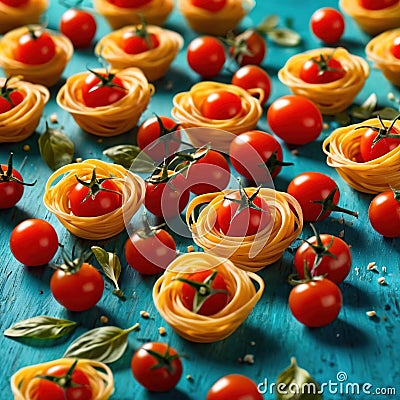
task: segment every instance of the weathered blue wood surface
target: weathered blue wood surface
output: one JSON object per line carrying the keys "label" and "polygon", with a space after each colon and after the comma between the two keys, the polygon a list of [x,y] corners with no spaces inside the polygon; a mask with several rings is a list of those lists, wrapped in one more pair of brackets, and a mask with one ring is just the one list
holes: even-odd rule
{"label": "weathered blue wood surface", "polygon": [[[340,372],[347,374],[347,383],[371,383],[371,393],[377,388],[396,388],[397,396],[350,395],[335,393],[325,392],[324,399],[358,399],[379,398],[398,399],[400,395],[400,374],[399,351],[400,344],[399,267],[400,239],[384,239],[374,232],[368,222],[367,209],[372,196],[357,193],[346,185],[333,170],[326,166],[320,144],[336,125],[328,121],[330,125],[315,142],[300,148],[297,157],[284,147],[286,161],[295,162],[294,166],[285,168],[275,182],[277,189],[285,190],[289,181],[298,173],[309,170],[325,172],[337,180],[342,194],[341,205],[360,212],[359,219],[343,224],[330,219],[317,224],[320,231],[336,234],[344,230],[344,238],[351,244],[354,263],[350,275],[342,285],[344,305],[337,321],[322,329],[308,329],[294,320],[288,308],[287,299],[291,288],[286,279],[292,271],[292,254],[286,252],[280,261],[260,272],[266,283],[265,293],[245,323],[229,339],[213,344],[193,344],[178,337],[157,314],[151,298],[151,289],[155,278],[143,278],[126,265],[122,250],[127,235],[123,234],[103,243],[108,250],[120,254],[123,264],[121,284],[127,299],[124,303],[112,295],[108,283],[102,299],[94,309],[80,313],[69,313],[52,298],[49,285],[52,270],[45,268],[28,269],[20,265],[11,255],[8,242],[10,234],[16,224],[28,217],[44,218],[54,225],[63,244],[71,245],[75,240],[46,209],[42,202],[44,186],[51,172],[40,157],[37,144],[38,134],[21,143],[0,146],[0,162],[6,162],[10,150],[15,153],[15,167],[20,168],[26,182],[39,179],[34,189],[26,188],[24,198],[12,209],[0,212],[0,326],[2,331],[17,321],[42,314],[73,319],[82,323],[72,336],[54,346],[32,347],[0,336],[2,352],[0,374],[0,399],[12,399],[9,383],[10,376],[21,367],[61,357],[70,341],[90,328],[101,326],[100,316],[107,316],[110,324],[126,328],[139,321],[141,330],[130,335],[130,345],[122,359],[111,365],[115,378],[116,390],[112,398],[116,400],[141,399],[180,399],[203,400],[210,385],[221,376],[230,373],[243,373],[258,382],[275,381],[279,372],[287,366],[292,356],[320,382],[340,383]],[[257,25],[266,15],[279,14],[283,20],[290,16],[294,27],[304,39],[300,47],[284,48],[269,42],[269,49],[263,65],[273,78],[273,89],[269,102],[290,91],[277,80],[276,74],[286,60],[295,53],[323,45],[309,33],[309,19],[313,11],[322,6],[338,6],[337,1],[302,1],[287,0],[283,2],[259,0],[252,12],[243,22],[242,27]],[[183,376],[175,391],[162,395],[152,394],[141,388],[131,375],[130,364],[135,339],[165,340],[185,355]],[[169,115],[173,94],[189,89],[199,78],[188,69],[184,48],[166,76],[155,83],[156,92],[142,119],[155,113]],[[135,142],[135,132],[110,139],[101,140],[81,131],[69,115],[57,107],[54,100],[58,87],[52,89],[52,100],[45,108],[45,117],[57,112],[60,121],[76,144],[76,157],[106,159],[101,152],[110,145]],[[399,96],[399,91],[388,83],[378,70],[372,69],[370,76],[355,102],[359,103],[375,91],[382,106],[388,104],[387,94],[391,91]],[[346,31],[340,43],[353,53],[365,56],[364,49],[369,37],[361,31],[350,18],[346,16]],[[97,65],[91,49],[76,52],[64,73],[64,77]],[[167,26],[184,34],[186,46],[195,35],[175,10],[167,22]],[[63,8],[52,0],[48,16],[50,28],[56,29]],[[376,261],[379,268],[387,266],[386,286],[379,285],[377,279],[379,275],[365,268],[370,261]],[[99,29],[97,38],[110,30],[103,19],[98,15]],[[237,362],[247,353],[255,354],[254,365]],[[265,112],[257,127],[268,131]],[[147,310],[151,316],[149,320],[140,319],[139,310]],[[160,337],[157,330],[161,325],[167,328],[167,337]],[[365,315],[367,310],[375,310],[378,318],[370,319]],[[225,72],[216,79],[228,81],[231,73]],[[181,248],[186,250],[187,242],[177,239]],[[24,145],[30,145],[30,151],[23,151]],[[265,394],[266,399],[276,398],[271,394]],[[58,253],[55,262],[62,261]],[[305,237],[311,232],[306,228]],[[193,380],[185,379],[190,374]],[[37,131],[43,130],[43,123]]]}

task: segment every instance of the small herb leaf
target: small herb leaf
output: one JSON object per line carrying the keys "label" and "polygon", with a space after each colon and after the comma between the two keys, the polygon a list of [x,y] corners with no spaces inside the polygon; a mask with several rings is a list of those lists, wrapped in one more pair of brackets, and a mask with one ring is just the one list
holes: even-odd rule
{"label": "small herb leaf", "polygon": [[134,161],[134,170],[137,172],[149,172],[153,171],[154,167],[154,163],[152,159],[145,154],[139,147],[132,145],[118,145],[109,148],[103,151],[103,154],[108,157],[112,160],[117,164],[122,165],[125,169],[130,169]]}
{"label": "small herb leaf", "polygon": [[269,34],[268,33],[271,31],[276,28],[279,22],[279,16],[277,15],[272,15],[268,16],[262,21],[260,25],[257,26],[257,30],[263,33]]}
{"label": "small herb leaf", "polygon": [[269,32],[268,33],[268,37],[273,41],[279,45],[290,47],[299,45],[301,41],[301,36],[296,32],[290,29],[284,28],[276,28]]}
{"label": "small herb leaf", "polygon": [[64,336],[72,332],[76,328],[77,322],[45,316],[37,316],[32,318],[20,321],[4,331],[4,336],[16,338],[50,339],[56,339]]}
{"label": "small herb leaf", "polygon": [[395,119],[398,115],[399,113],[400,112],[395,109],[390,107],[385,107],[385,108],[378,110],[372,113],[373,116],[377,116],[379,115],[382,119],[387,120],[391,120]]}

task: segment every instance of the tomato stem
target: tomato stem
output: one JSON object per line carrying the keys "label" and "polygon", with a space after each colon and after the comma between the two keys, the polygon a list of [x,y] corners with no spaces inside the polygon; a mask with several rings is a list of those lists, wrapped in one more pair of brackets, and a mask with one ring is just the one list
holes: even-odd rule
{"label": "tomato stem", "polygon": [[174,373],[174,368],[172,364],[172,362],[176,359],[180,357],[179,354],[175,354],[171,355],[170,352],[170,348],[169,343],[166,350],[167,351],[163,354],[162,354],[153,350],[144,348],[145,351],[156,359],[157,363],[150,368],[153,370],[155,369],[166,368],[171,374]]}
{"label": "tomato stem", "polygon": [[277,156],[278,151],[274,151],[270,157],[264,162],[259,164],[259,167],[267,167],[271,175],[275,172],[276,169],[283,166],[291,166],[295,163],[280,161]]}
{"label": "tomato stem", "polygon": [[0,169],[1,172],[0,177],[0,183],[9,182],[14,182],[24,186],[33,186],[36,184],[37,180],[31,183],[25,182],[13,176],[13,152],[10,152],[7,168],[6,170]]}
{"label": "tomato stem", "polygon": [[56,268],[66,273],[73,274],[77,273],[85,262],[89,259],[92,253],[91,251],[81,252],[77,258],[74,258],[74,247],[72,251],[71,257],[68,256],[65,249],[65,246],[61,244],[58,244],[62,251],[62,255],[64,263],[56,267]]}

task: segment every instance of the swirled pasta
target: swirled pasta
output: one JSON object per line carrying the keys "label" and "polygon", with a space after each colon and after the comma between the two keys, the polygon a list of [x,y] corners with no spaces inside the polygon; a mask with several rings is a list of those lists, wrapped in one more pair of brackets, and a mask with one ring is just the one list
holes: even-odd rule
{"label": "swirled pasta", "polygon": [[[22,368],[12,375],[10,383],[12,392],[14,396],[14,400],[36,400],[38,387],[40,380],[39,375],[45,375],[48,370],[53,367],[60,366],[70,368],[76,359],[68,358],[59,359],[43,363]],[[78,359],[76,367],[87,376],[92,392],[92,400],[108,400],[114,391],[114,380],[112,372],[108,366],[100,362],[87,359]]]}
{"label": "swirled pasta", "polygon": [[7,77],[18,75],[23,76],[23,79],[30,82],[41,84],[48,87],[55,85],[59,80],[65,68],[73,53],[73,46],[71,42],[66,36],[51,30],[45,30],[52,38],[55,44],[56,52],[53,58],[48,62],[44,64],[34,65],[29,65],[15,60],[14,55],[20,37],[31,30],[42,29],[40,26],[24,26],[10,31],[0,39],[0,65],[3,69]]}
{"label": "swirled pasta", "polygon": [[[116,102],[108,106],[94,107],[89,107],[84,104],[82,97],[82,87],[86,78],[91,73],[87,71],[76,74],[68,78],[65,84],[58,92],[56,100],[59,106],[71,114],[78,125],[84,130],[90,133],[100,136],[115,136],[126,132],[135,127],[141,115],[146,108],[154,91],[154,86],[149,83],[141,70],[137,68],[129,68],[119,71],[109,71],[116,74],[122,80],[127,90],[126,95]],[[106,69],[96,69],[95,72],[106,74]]]}
{"label": "swirled pasta", "polygon": [[[279,80],[291,89],[294,94],[306,97],[313,101],[323,114],[335,114],[344,110],[350,106],[356,96],[362,88],[369,74],[369,65],[363,58],[350,54],[345,48],[320,48],[297,54],[288,59],[283,68],[279,70],[278,75]],[[300,71],[305,62],[321,55],[328,56],[334,53],[334,58],[339,61],[345,71],[345,75],[341,78],[332,82],[314,84],[303,81],[300,77]]]}
{"label": "swirled pasta", "polygon": [[[127,170],[121,166],[94,159],[89,159],[79,163],[73,163],[60,168],[53,173],[49,178],[46,184],[43,200],[47,209],[56,215],[60,222],[73,234],[84,239],[95,240],[100,240],[109,238],[120,233],[125,228],[124,217],[130,220],[137,211],[144,200],[145,187],[143,179]],[[96,175],[98,179],[112,177],[114,182],[119,188],[122,195],[122,206],[111,212],[100,216],[92,217],[81,217],[72,214],[69,207],[68,194],[77,183],[76,174],[81,180],[90,181],[94,167],[96,170]]]}
{"label": "swirled pasta", "polygon": [[400,26],[400,3],[398,2],[393,6],[378,10],[372,10],[366,9],[360,5],[360,2],[355,0],[340,0],[339,5],[343,12],[352,17],[362,30],[369,34],[374,35],[384,32],[384,31],[396,28]]}
{"label": "swirled pasta", "polygon": [[[291,195],[268,188],[261,188],[259,195],[268,204],[272,216],[271,224],[254,235],[243,237],[233,237],[225,235],[215,227],[216,214],[224,199],[232,190],[216,193],[204,194],[195,198],[189,203],[186,214],[186,221],[192,234],[194,242],[205,251],[230,260],[238,267],[248,271],[256,272],[280,259],[283,253],[300,234],[303,226],[303,215],[300,205]],[[256,188],[246,188],[246,192],[250,196],[255,192]],[[196,218],[196,208],[201,205],[205,206]]]}
{"label": "swirled pasta", "polygon": [[[264,282],[262,278],[254,273],[241,270],[228,260],[219,258],[213,255],[199,252],[193,252],[178,257],[170,264],[163,274],[155,283],[153,289],[153,300],[158,311],[167,323],[182,337],[192,342],[207,343],[221,340],[232,334],[245,320],[261,297],[264,289]],[[186,308],[183,304],[181,298],[182,287],[183,283],[176,278],[184,277],[188,274],[210,269],[216,270],[224,278],[229,294],[227,305],[217,313],[209,316],[200,315]],[[254,282],[259,286],[257,290]]]}
{"label": "swirled pasta", "polygon": [[159,41],[159,45],[154,48],[138,54],[127,54],[121,47],[121,42],[125,33],[130,31],[135,32],[136,25],[131,25],[115,31],[103,37],[97,44],[95,48],[95,53],[105,59],[114,69],[124,69],[130,67],[136,67],[141,69],[146,77],[150,81],[154,81],[165,75],[175,57],[183,45],[183,39],[181,35],[173,31],[169,30],[153,25],[146,25],[146,29],[149,34],[155,34]]}
{"label": "swirled pasta", "polygon": [[174,7],[173,0],[153,0],[142,7],[136,8],[125,8],[119,7],[106,0],[94,0],[93,3],[95,10],[105,18],[113,30],[118,29],[128,25],[133,25],[141,23],[141,16],[149,24],[162,26]]}
{"label": "swirled pasta", "polygon": [[25,5],[18,7],[11,7],[0,1],[0,34],[3,34],[9,31],[18,27],[30,24],[37,24],[40,22],[40,18],[43,13],[47,8],[49,2],[46,0],[29,0]]}
{"label": "swirled pasta", "polygon": [[[0,114],[0,143],[11,142],[19,142],[24,140],[30,136],[35,130],[41,118],[44,106],[49,100],[50,94],[47,88],[41,85],[31,83],[17,80],[11,80],[7,87],[17,89],[24,97],[23,101],[8,111]],[[0,78],[0,88],[5,84],[5,79]]]}
{"label": "swirled pasta", "polygon": [[[376,194],[397,186],[400,181],[400,146],[394,149],[388,153],[376,159],[366,162],[357,162],[360,149],[360,138],[365,133],[365,129],[355,129],[360,126],[370,126],[381,128],[379,120],[375,118],[365,121],[360,124],[355,124],[335,129],[323,142],[323,150],[327,157],[327,164],[335,169],[342,178],[353,188],[361,192]],[[400,124],[397,120],[395,124],[396,129],[400,131]],[[384,121],[385,126],[390,126],[390,121]]]}

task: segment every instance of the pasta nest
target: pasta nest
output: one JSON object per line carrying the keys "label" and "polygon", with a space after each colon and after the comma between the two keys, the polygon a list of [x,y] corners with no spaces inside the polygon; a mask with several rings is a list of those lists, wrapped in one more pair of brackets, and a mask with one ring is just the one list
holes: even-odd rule
{"label": "pasta nest", "polygon": [[[92,240],[101,240],[109,238],[122,232],[125,227],[125,218],[128,222],[138,210],[143,202],[145,191],[145,184],[143,179],[119,165],[113,164],[91,158],[80,163],[73,163],[60,168],[53,173],[47,181],[43,200],[47,209],[56,215],[60,222],[73,234],[81,238]],[[73,215],[69,207],[68,194],[77,183],[76,174],[81,180],[90,181],[94,167],[96,170],[96,175],[98,179],[112,177],[114,182],[118,187],[122,194],[122,206],[112,212],[96,217],[82,217]]]}
{"label": "pasta nest", "polygon": [[400,36],[400,29],[394,29],[382,33],[371,40],[367,43],[366,50],[367,57],[380,69],[387,80],[396,86],[400,86],[400,59],[396,58],[391,52],[391,48],[395,39]]}
{"label": "pasta nest", "polygon": [[[35,130],[39,123],[45,105],[48,101],[50,97],[49,90],[44,86],[24,81],[16,80],[12,80],[8,87],[17,89],[24,97],[23,101],[5,113],[0,114],[0,143],[11,142],[19,142],[24,140],[30,136]],[[0,86],[4,86],[5,82],[5,78],[0,78]]]}
{"label": "pasta nest", "polygon": [[[360,149],[360,138],[365,133],[365,129],[355,129],[359,126],[371,126],[379,128],[381,127],[379,120],[375,118],[360,123],[338,128],[331,133],[323,142],[323,150],[327,157],[327,164],[335,169],[342,178],[354,189],[361,192],[374,194],[382,192],[397,186],[400,181],[400,146],[394,149],[388,153],[376,159],[366,162],[356,162]],[[400,124],[397,120],[395,124],[395,129],[400,130]],[[389,126],[386,122],[384,126]]]}
{"label": "pasta nest", "polygon": [[174,5],[173,0],[153,0],[142,7],[136,8],[123,8],[116,6],[105,0],[93,0],[94,9],[106,19],[113,30],[121,28],[127,25],[141,24],[141,17],[149,24],[162,26],[173,9]]}
{"label": "pasta nest", "polygon": [[[222,192],[205,194],[195,198],[189,203],[186,214],[186,222],[192,234],[194,242],[201,247],[204,251],[230,260],[238,267],[248,271],[256,272],[280,259],[283,253],[300,234],[303,226],[303,215],[301,207],[295,198],[284,192],[280,192],[270,188],[261,188],[258,195],[268,204],[272,216],[270,224],[255,235],[243,237],[235,237],[227,236],[215,227],[217,212],[225,197],[235,190],[226,190]],[[245,188],[246,192],[250,197],[258,188]],[[196,207],[205,205],[196,218]]]}
{"label": "pasta nest", "polygon": [[[11,380],[11,388],[14,395],[14,400],[35,400],[37,396],[38,385],[40,381],[39,375],[45,375],[48,369],[57,366],[65,367],[69,369],[76,360],[71,358],[63,358],[22,368],[12,375]],[[97,361],[86,359],[78,359],[76,368],[82,371],[87,376],[92,392],[92,400],[108,400],[114,391],[114,379],[111,369],[103,363]]]}
{"label": "pasta nest", "polygon": [[[84,104],[82,97],[82,87],[86,78],[91,73],[88,71],[82,72],[69,77],[64,85],[59,90],[56,100],[59,106],[71,114],[74,119],[81,129],[98,136],[110,137],[124,133],[136,126],[143,112],[146,108],[154,91],[154,86],[149,83],[141,70],[133,67],[118,71],[109,71],[115,73],[123,82],[127,92],[125,96],[116,102],[110,105],[98,107],[89,107]],[[104,74],[108,72],[104,69],[96,69],[93,71]]]}
{"label": "pasta nest", "polygon": [[[188,129],[186,132],[194,147],[200,147],[209,144],[219,149],[229,149],[229,145],[236,135],[251,130],[255,128],[262,114],[263,110],[258,99],[252,96],[252,93],[260,92],[258,89],[247,91],[235,85],[209,81],[203,81],[192,86],[190,91],[176,94],[173,99],[173,107],[171,111],[172,117],[179,121],[183,128],[210,128],[207,135],[204,130]],[[239,96],[242,101],[242,111],[237,115],[229,119],[217,120],[204,117],[201,111],[203,103],[209,95],[214,93],[219,90],[223,90],[231,92]],[[222,135],[221,130],[232,133],[234,135]],[[259,98],[263,98],[262,94]]]}
{"label": "pasta nest", "polygon": [[[340,47],[338,48],[321,48],[312,50],[297,54],[288,59],[283,68],[279,70],[278,75],[279,80],[284,84],[289,87],[294,94],[306,97],[313,101],[323,114],[335,114],[343,111],[351,105],[354,99],[362,88],[369,75],[369,65],[363,58],[350,53],[345,49]],[[305,82],[300,77],[300,71],[305,62],[321,55],[330,56],[334,51],[334,58],[340,62],[346,73],[342,78],[332,82],[321,84],[322,83],[314,84]]]}
{"label": "pasta nest", "polygon": [[[53,58],[47,63],[36,65],[29,65],[15,60],[14,55],[20,37],[29,31],[28,26],[24,26],[10,31],[3,36],[0,40],[0,64],[4,71],[7,77],[19,75],[23,76],[23,79],[30,82],[41,84],[45,86],[50,87],[54,85],[59,81],[62,74],[73,53],[73,46],[71,41],[64,35],[55,31],[47,30],[45,31],[51,35],[56,47],[56,52]],[[39,25],[35,26],[29,26],[30,29],[42,29]]]}
{"label": "pasta nest", "polygon": [[40,18],[44,11],[47,9],[49,2],[48,0],[30,0],[26,5],[19,7],[12,7],[8,6],[2,2],[0,2],[0,34],[3,34],[11,30],[21,26],[32,24],[37,24],[40,22]]}
{"label": "pasta nest", "polygon": [[[213,255],[199,252],[191,252],[178,257],[169,265],[163,274],[155,283],[153,287],[153,300],[158,311],[167,323],[182,337],[189,341],[201,343],[209,343],[221,340],[232,334],[246,319],[262,295],[265,286],[262,278],[256,274],[239,269],[230,261],[219,258]],[[182,287],[183,283],[177,280],[178,277],[183,277],[187,274],[201,271],[215,269],[224,279],[229,293],[228,304],[217,313],[209,316],[200,315],[186,308],[183,304],[181,298]],[[257,290],[254,282],[259,286]]]}
{"label": "pasta nest", "polygon": [[340,0],[339,5],[342,11],[354,19],[360,28],[365,32],[371,35],[375,35],[384,32],[384,31],[396,28],[400,26],[400,2],[394,5],[380,10],[369,10],[362,7],[359,3],[359,1],[349,0]]}
{"label": "pasta nest", "polygon": [[202,8],[193,5],[191,0],[179,0],[179,8],[181,13],[184,17],[191,28],[195,31],[199,33],[214,35],[219,36],[227,34],[230,31],[235,29],[240,22],[251,10],[255,4],[255,0],[227,0],[226,5],[220,10],[216,12],[212,12]]}
{"label": "pasta nest", "polygon": [[159,40],[159,44],[157,47],[138,54],[128,54],[122,49],[120,44],[123,36],[126,32],[135,32],[136,25],[130,25],[110,33],[102,38],[95,47],[95,53],[105,59],[114,69],[124,69],[130,67],[136,67],[141,69],[146,77],[150,81],[154,81],[164,76],[178,53],[183,46],[183,37],[176,32],[153,25],[147,25],[146,28],[149,34],[155,34]]}

